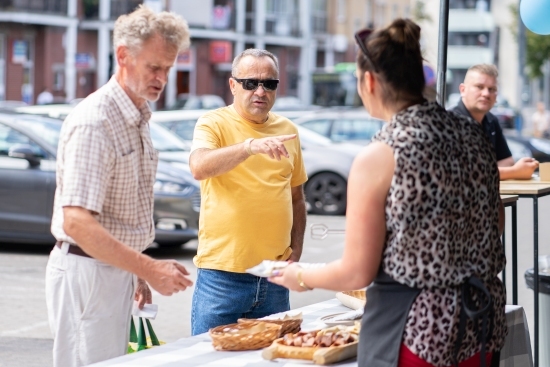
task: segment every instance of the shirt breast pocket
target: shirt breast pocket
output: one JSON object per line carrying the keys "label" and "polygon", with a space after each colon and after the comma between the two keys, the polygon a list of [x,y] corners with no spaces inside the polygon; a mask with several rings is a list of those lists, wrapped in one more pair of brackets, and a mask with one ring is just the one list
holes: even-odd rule
{"label": "shirt breast pocket", "polygon": [[111,182],[111,193],[114,204],[113,206],[120,205],[120,210],[127,210],[128,207],[136,203],[138,199],[139,166],[139,155],[134,151],[117,157],[113,170]]}

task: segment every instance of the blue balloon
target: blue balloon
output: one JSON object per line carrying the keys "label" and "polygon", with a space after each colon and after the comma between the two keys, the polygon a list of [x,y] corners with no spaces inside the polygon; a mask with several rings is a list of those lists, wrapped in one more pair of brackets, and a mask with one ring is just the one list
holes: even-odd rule
{"label": "blue balloon", "polygon": [[542,35],[550,35],[550,0],[521,0],[520,5],[520,16],[525,26],[534,33]]}

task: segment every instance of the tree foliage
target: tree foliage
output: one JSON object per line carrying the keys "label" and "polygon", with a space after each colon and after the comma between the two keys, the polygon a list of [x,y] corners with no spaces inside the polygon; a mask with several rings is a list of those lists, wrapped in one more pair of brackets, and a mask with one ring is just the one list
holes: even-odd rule
{"label": "tree foliage", "polygon": [[432,19],[430,15],[426,12],[426,6],[424,2],[425,1],[419,0],[414,4],[414,7],[412,11],[412,17],[416,22],[420,22],[425,21],[431,23]]}
{"label": "tree foliage", "polygon": [[[550,36],[539,35],[534,33],[527,29],[525,30],[526,41],[526,64],[528,71],[529,77],[533,79],[543,76],[543,70],[542,68],[546,61],[550,60]],[[518,35],[518,27],[519,11],[517,5],[514,4],[509,7],[513,15],[514,20],[510,26],[510,30],[514,36],[517,43]]]}

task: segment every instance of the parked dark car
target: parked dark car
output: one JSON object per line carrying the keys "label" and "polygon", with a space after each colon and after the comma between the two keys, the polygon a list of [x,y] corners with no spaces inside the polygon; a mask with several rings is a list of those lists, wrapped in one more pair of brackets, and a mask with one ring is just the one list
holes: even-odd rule
{"label": "parked dark car", "polygon": [[496,116],[502,129],[516,129],[516,121],[520,114],[515,109],[511,107],[506,99],[497,96],[497,100],[490,112]]}
{"label": "parked dark car", "polygon": [[[304,161],[308,179],[304,187],[308,210],[311,214],[330,215],[341,215],[345,213],[347,204],[347,180],[353,159],[362,148],[356,144],[334,143],[329,139],[303,127],[298,126]],[[161,111],[153,113],[151,120],[151,127],[158,124],[164,127],[184,140],[187,145],[191,144],[193,130],[197,120],[201,114],[194,111]],[[181,153],[173,156],[174,160],[179,159],[179,165],[188,165],[188,154]]]}
{"label": "parked dark car", "polygon": [[[17,114],[0,114],[0,242],[11,242],[52,244],[54,239],[50,232],[50,228],[56,182],[55,177],[57,147],[62,121],[46,117]],[[155,240],[160,246],[180,245],[192,239],[197,238],[200,201],[199,185],[189,172],[175,167],[163,161],[159,161],[154,188],[155,197],[153,218],[156,227]]]}
{"label": "parked dark car", "polygon": [[[550,162],[550,140],[542,138],[536,138],[532,137],[515,135],[511,134],[506,134],[505,137],[507,141],[509,146],[511,142],[515,143],[520,144],[529,152],[532,157],[536,159],[540,162]],[[515,155],[514,160],[518,159]]]}
{"label": "parked dark car", "polygon": [[327,109],[307,114],[293,121],[297,124],[328,138],[334,142],[344,142],[344,141],[357,143],[363,145],[368,144],[374,135],[382,128],[384,121],[375,118],[371,116],[363,109]]}

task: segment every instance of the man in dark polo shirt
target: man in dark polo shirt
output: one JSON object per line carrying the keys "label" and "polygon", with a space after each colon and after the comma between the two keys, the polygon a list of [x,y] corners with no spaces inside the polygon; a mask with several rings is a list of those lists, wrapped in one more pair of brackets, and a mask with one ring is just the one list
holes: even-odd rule
{"label": "man in dark polo shirt", "polygon": [[538,166],[539,162],[534,159],[529,157],[525,157],[515,162],[505,139],[497,118],[489,112],[495,103],[497,94],[497,83],[498,71],[494,65],[483,64],[479,64],[468,69],[464,81],[459,87],[461,99],[456,107],[451,110],[457,113],[469,117],[481,124],[495,151],[501,180],[512,179],[530,179],[534,171]]}

